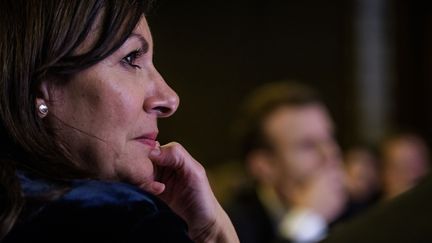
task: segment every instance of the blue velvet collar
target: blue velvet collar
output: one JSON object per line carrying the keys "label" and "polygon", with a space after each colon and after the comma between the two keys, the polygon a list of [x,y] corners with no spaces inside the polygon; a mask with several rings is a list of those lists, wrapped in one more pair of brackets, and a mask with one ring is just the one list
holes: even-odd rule
{"label": "blue velvet collar", "polygon": [[[65,201],[79,203],[84,207],[88,207],[104,205],[123,205],[128,203],[141,202],[145,201],[147,205],[152,205],[156,208],[155,202],[156,198],[152,195],[143,191],[136,187],[125,183],[117,182],[105,181],[86,179],[82,179],[78,180],[70,180],[70,189],[59,199],[61,203]],[[52,191],[62,188],[62,187],[55,183],[44,179],[38,178],[27,173],[19,172],[18,176],[21,182],[21,186],[25,197],[39,197]]]}

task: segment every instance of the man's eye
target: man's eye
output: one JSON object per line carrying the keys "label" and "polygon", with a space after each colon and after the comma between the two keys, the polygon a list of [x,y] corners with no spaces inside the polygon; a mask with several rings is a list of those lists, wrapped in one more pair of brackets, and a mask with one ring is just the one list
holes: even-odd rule
{"label": "man's eye", "polygon": [[140,66],[135,63],[137,59],[141,56],[142,56],[143,53],[141,49],[136,49],[138,50],[133,51],[126,56],[122,59],[122,62],[127,65],[134,68],[141,68],[141,66]]}

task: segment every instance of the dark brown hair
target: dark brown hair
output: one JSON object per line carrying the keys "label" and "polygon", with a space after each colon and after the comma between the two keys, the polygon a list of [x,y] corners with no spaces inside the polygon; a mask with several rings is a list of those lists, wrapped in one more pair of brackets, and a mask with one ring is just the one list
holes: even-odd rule
{"label": "dark brown hair", "polygon": [[[77,166],[72,155],[56,140],[54,132],[37,115],[35,105],[37,88],[42,80],[55,80],[59,82],[65,81],[71,76],[97,63],[111,54],[120,47],[129,36],[146,10],[149,1],[139,0],[90,0],[82,1],[60,0],[1,0],[0,5],[0,211],[0,240],[9,232],[18,217],[24,203],[19,181],[16,174],[18,169],[28,171],[47,179],[61,181],[92,176],[86,170]],[[76,54],[77,50],[97,24],[98,35],[90,49],[84,53]]]}
{"label": "dark brown hair", "polygon": [[242,155],[243,159],[252,151],[258,149],[271,149],[271,144],[263,132],[262,124],[269,115],[279,108],[284,107],[300,107],[315,104],[322,104],[322,102],[317,94],[312,89],[305,85],[290,81],[280,81],[278,82],[271,82],[259,87],[246,98],[240,112],[240,116],[235,127],[237,135],[236,136],[242,148]]}

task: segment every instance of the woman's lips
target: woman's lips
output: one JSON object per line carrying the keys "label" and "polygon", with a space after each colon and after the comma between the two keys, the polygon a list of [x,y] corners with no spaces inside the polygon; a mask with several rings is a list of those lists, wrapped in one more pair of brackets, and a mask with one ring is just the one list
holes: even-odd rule
{"label": "woman's lips", "polygon": [[157,133],[152,133],[150,134],[146,134],[136,138],[135,140],[136,140],[141,143],[150,146],[151,148],[155,148],[157,143],[156,139],[157,137]]}

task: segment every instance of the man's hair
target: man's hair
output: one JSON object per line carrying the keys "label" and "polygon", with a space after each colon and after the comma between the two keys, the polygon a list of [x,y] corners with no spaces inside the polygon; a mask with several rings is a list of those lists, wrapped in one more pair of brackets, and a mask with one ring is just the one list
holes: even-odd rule
{"label": "man's hair", "polygon": [[271,145],[263,131],[263,123],[270,114],[282,107],[299,107],[323,103],[316,93],[316,92],[307,86],[296,82],[289,81],[283,81],[277,82],[268,83],[254,90],[246,99],[240,112],[241,116],[235,127],[235,133],[236,133],[242,148],[242,157],[245,158],[252,151],[258,149],[271,149]]}

